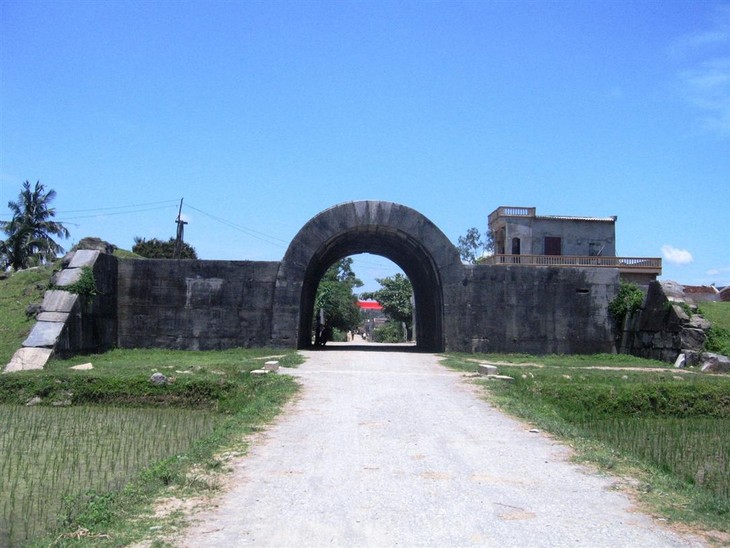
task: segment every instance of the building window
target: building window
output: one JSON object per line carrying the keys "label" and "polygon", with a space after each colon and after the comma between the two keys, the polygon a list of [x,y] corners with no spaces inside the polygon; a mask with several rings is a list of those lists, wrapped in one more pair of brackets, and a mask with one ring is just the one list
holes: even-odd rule
{"label": "building window", "polygon": [[515,255],[519,255],[521,252],[520,238],[516,237],[512,239],[512,254]]}
{"label": "building window", "polygon": [[601,256],[605,247],[605,244],[598,242],[589,242],[589,256]]}
{"label": "building window", "polygon": [[561,237],[545,237],[544,244],[545,242],[544,251],[544,255],[561,255]]}

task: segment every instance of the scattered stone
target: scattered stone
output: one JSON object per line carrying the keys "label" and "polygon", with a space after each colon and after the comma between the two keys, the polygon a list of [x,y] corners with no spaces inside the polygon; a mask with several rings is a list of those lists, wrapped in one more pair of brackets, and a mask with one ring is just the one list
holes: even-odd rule
{"label": "scattered stone", "polygon": [[93,369],[93,367],[92,363],[83,363],[85,364],[81,364],[74,366],[70,367],[70,369],[75,370],[89,370]]}
{"label": "scattered stone", "polygon": [[492,380],[501,380],[505,381],[510,382],[514,381],[514,378],[510,376],[504,375],[489,375],[488,374],[487,379]]}
{"label": "scattered stone", "polygon": [[529,430],[530,433],[540,433],[540,430],[535,428]]}
{"label": "scattered stone", "polygon": [[279,362],[277,361],[266,361],[264,365],[263,369],[273,372],[277,372],[279,368]]}
{"label": "scattered stone", "polygon": [[684,353],[680,353],[675,361],[674,366],[676,368],[684,368],[686,364],[686,357]]}
{"label": "scattered stone", "polygon": [[97,237],[84,237],[72,248],[72,252],[79,250],[94,250],[109,254],[113,254],[117,247],[114,245]]}
{"label": "scattered stone", "polygon": [[42,400],[39,396],[34,396],[34,397],[27,401],[25,405],[28,406],[34,406],[39,404],[43,401]]}
{"label": "scattered stone", "polygon": [[675,375],[671,377],[674,379],[675,380],[684,380],[682,376]]}
{"label": "scattered stone", "polygon": [[500,374],[496,366],[489,364],[481,364],[481,363],[477,365],[477,372],[482,375],[493,376]]}
{"label": "scattered stone", "polygon": [[55,407],[64,407],[71,406],[72,402],[71,401],[67,399],[68,400],[65,400],[55,401],[50,404]]}
{"label": "scattered stone", "polygon": [[624,375],[620,378],[623,380],[628,380],[629,376],[628,378],[628,375]]}
{"label": "scattered stone", "polygon": [[719,354],[711,353],[702,353],[702,363],[701,370],[702,372],[717,373],[725,373],[730,372],[730,358]]}
{"label": "scattered stone", "polygon": [[253,376],[263,376],[268,374],[269,372],[269,370],[263,369],[255,369],[257,370],[253,370],[249,373]]}
{"label": "scattered stone", "polygon": [[149,382],[156,385],[163,385],[168,383],[168,380],[166,376],[161,373],[157,372],[154,372],[149,379]]}
{"label": "scattered stone", "polygon": [[42,311],[42,308],[40,303],[31,303],[26,307],[25,311],[26,317],[30,318],[35,317]]}

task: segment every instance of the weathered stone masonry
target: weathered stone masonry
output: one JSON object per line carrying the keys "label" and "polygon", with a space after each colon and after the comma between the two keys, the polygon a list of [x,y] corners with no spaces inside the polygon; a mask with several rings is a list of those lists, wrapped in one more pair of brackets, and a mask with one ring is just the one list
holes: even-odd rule
{"label": "weathered stone masonry", "polygon": [[[310,344],[311,322],[317,285],[324,271],[338,259],[360,253],[373,253],[391,259],[403,269],[414,287],[418,349],[429,351],[564,353],[613,352],[614,334],[607,306],[618,290],[619,271],[609,268],[569,268],[510,265],[463,265],[454,246],[430,220],[406,206],[386,202],[366,201],[342,204],[321,212],[307,223],[294,238],[281,262],[172,260],[119,260],[105,253],[79,251],[70,262],[91,265],[100,288],[99,296],[79,299],[65,291],[47,297],[48,302],[68,303],[68,309],[50,315],[58,324],[33,328],[28,346],[65,353],[101,351],[113,347],[157,347],[200,350],[264,346],[305,347]],[[21,358],[16,368],[27,368]]]}

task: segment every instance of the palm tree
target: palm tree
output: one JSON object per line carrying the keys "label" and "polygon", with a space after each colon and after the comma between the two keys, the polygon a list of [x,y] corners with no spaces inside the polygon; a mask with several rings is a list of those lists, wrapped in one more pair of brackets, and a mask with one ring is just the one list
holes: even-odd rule
{"label": "palm tree", "polygon": [[8,236],[5,241],[0,242],[0,255],[3,259],[5,268],[10,267],[17,270],[52,261],[59,254],[65,250],[50,237],[55,236],[69,238],[69,232],[61,223],[51,220],[55,215],[55,209],[48,206],[56,198],[56,193],[53,189],[46,191],[41,182],[36,182],[33,189],[29,181],[25,181],[17,202],[9,201],[8,206],[13,216],[10,221],[0,221],[0,227]]}

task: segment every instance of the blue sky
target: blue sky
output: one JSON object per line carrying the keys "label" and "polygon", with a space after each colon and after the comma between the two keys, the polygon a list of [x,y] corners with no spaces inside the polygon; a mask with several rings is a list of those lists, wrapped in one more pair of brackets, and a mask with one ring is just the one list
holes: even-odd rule
{"label": "blue sky", "polygon": [[[730,201],[730,1],[455,2],[92,2],[1,0],[0,13],[0,219],[8,219],[5,203],[16,198],[23,180],[38,181],[57,191],[56,210],[73,234],[65,247],[85,236],[99,236],[123,248],[131,248],[134,236],[168,238],[174,235],[179,199],[185,197],[186,238],[205,259],[279,260],[296,232],[322,209],[349,200],[374,199],[403,203],[428,216],[453,242],[472,225],[485,231],[488,214],[500,205],[535,206],[540,214],[602,216],[617,215],[617,254],[627,256],[664,256],[664,278],[690,284],[730,285],[729,205]],[[368,255],[356,261],[356,272],[375,290],[372,278],[393,273],[390,262]]]}

